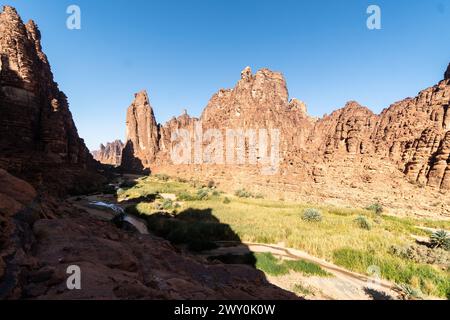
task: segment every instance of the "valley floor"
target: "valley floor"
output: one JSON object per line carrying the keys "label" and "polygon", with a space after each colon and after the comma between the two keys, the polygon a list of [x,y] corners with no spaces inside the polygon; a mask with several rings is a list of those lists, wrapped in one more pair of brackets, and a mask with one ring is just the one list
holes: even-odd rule
{"label": "valley floor", "polygon": [[[397,299],[402,297],[413,298],[448,298],[450,293],[449,252],[443,249],[431,249],[427,243],[431,230],[450,229],[450,221],[445,221],[394,217],[361,208],[342,208],[326,206],[313,206],[292,202],[266,200],[245,190],[240,190],[234,195],[225,194],[213,185],[205,185],[159,175],[150,177],[120,177],[117,186],[118,190],[109,195],[98,195],[96,199],[90,198],[88,202],[103,200],[117,203],[124,208],[128,215],[138,217],[146,222],[150,231],[170,241],[174,244],[212,260],[216,259],[228,263],[250,263],[241,257],[253,255],[251,264],[265,272],[271,283],[309,299]],[[305,211],[316,209],[321,215],[320,221],[308,221],[302,218]],[[104,213],[104,209],[95,209],[89,205],[91,211],[99,216]]]}

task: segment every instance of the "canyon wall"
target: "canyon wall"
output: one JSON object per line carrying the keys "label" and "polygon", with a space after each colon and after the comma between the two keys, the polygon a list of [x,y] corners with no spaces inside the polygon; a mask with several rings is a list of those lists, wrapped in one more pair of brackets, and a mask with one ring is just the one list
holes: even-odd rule
{"label": "canyon wall", "polygon": [[109,142],[105,145],[101,144],[99,150],[92,152],[93,158],[103,164],[115,166],[120,166],[122,162],[122,153],[125,146],[121,140],[116,140],[109,143]]}
{"label": "canyon wall", "polygon": [[[450,214],[447,197],[439,200],[439,194],[448,194],[450,174],[449,141],[450,133],[450,90],[450,65],[444,75],[444,79],[434,86],[421,91],[416,97],[403,100],[393,104],[378,115],[354,101],[350,101],[342,108],[320,119],[313,118],[308,115],[306,105],[298,99],[290,99],[283,74],[265,69],[260,70],[254,74],[248,66],[242,71],[241,78],[233,89],[221,89],[211,98],[200,118],[193,118],[186,113],[162,125],[158,125],[146,93],[139,93],[127,113],[127,129],[129,144],[133,146],[133,151],[124,156],[122,165],[126,168],[147,168],[155,172],[164,172],[192,179],[213,179],[221,182],[225,188],[250,187],[263,191],[272,190],[281,198],[287,193],[307,201],[322,201],[326,199],[377,201],[384,196],[386,205],[398,206],[401,211],[410,203],[409,195],[422,194],[427,204],[421,212],[432,210],[445,215]],[[246,160],[233,164],[227,162],[226,138],[228,129],[257,130],[266,128],[270,145],[270,129],[279,129],[279,144],[280,164],[274,174],[263,175],[259,161],[261,154],[256,150],[258,160],[255,164],[249,163],[252,149],[252,139],[259,138],[246,136],[244,145],[235,144],[236,148],[242,147]],[[188,163],[174,164],[171,152],[180,141],[174,138],[180,130],[189,131],[191,140],[186,145],[192,149]],[[199,144],[204,148],[221,148],[222,160],[209,164],[204,154],[195,151]],[[214,128],[225,141],[221,144],[215,144],[213,137],[199,137],[198,128],[204,133]]]}
{"label": "canyon wall", "polygon": [[[31,181],[37,186],[47,187],[53,184],[58,184],[59,179],[65,180],[64,186],[82,183],[76,180],[86,173],[86,169],[95,168],[96,164],[78,133],[73,121],[66,95],[58,89],[58,85],[54,80],[46,55],[42,52],[40,31],[33,21],[24,24],[14,8],[6,6],[0,14],[0,156],[0,167]],[[59,174],[53,174],[57,169],[66,172]]]}

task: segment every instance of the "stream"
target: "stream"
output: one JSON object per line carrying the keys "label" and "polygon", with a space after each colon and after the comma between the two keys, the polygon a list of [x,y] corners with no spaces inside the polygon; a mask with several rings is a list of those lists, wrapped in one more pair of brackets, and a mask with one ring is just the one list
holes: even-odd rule
{"label": "stream", "polygon": [[125,210],[121,207],[115,204],[103,202],[101,201],[94,201],[89,203],[90,205],[98,207],[107,208],[114,212],[116,215],[120,215],[123,216],[123,221],[125,221],[129,223],[135,227],[141,235],[142,234],[149,234],[146,223],[140,219],[129,215],[125,213]]}

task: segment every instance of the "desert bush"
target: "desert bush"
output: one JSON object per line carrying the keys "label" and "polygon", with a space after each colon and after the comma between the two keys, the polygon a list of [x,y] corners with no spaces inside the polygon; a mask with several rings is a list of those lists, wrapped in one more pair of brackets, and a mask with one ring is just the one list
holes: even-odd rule
{"label": "desert bush", "polygon": [[383,206],[379,203],[377,203],[379,202],[375,203],[367,207],[366,210],[372,211],[377,214],[381,214],[384,210]]}
{"label": "desert bush", "polygon": [[441,248],[445,250],[450,250],[450,234],[444,230],[440,230],[433,233],[430,238],[430,241],[433,248]]}
{"label": "desert bush", "polygon": [[220,192],[216,190],[212,192],[212,195],[216,197],[219,196],[220,196]]}
{"label": "desert bush", "polygon": [[367,218],[364,216],[359,216],[355,221],[357,224],[359,228],[367,230],[371,230],[371,225]]}
{"label": "desert bush", "polygon": [[224,204],[228,204],[232,202],[231,201],[228,197],[225,197],[223,202]]}
{"label": "desert bush", "polygon": [[173,201],[170,199],[164,199],[163,203],[162,204],[162,209],[167,210],[169,210],[173,208]]}
{"label": "desert bush", "polygon": [[256,199],[264,199],[264,195],[262,193],[258,193],[254,196],[255,198]]}
{"label": "desert bush", "polygon": [[292,289],[296,294],[303,296],[314,295],[314,288],[310,286],[305,286],[302,284],[295,284]]}
{"label": "desert bush", "polygon": [[181,193],[177,194],[177,199],[181,201],[193,201],[197,200],[197,197],[187,192],[179,192]]}
{"label": "desert bush", "polygon": [[408,284],[403,283],[399,285],[398,284],[398,288],[401,292],[404,300],[418,300],[423,299],[423,295],[420,290],[420,289],[415,288],[412,286]]}
{"label": "desert bush", "polygon": [[302,217],[303,220],[309,222],[318,222],[322,221],[322,213],[318,210],[313,208],[309,208],[305,210]]}
{"label": "desert bush", "polygon": [[253,197],[252,193],[249,192],[244,189],[240,189],[235,192],[235,196],[239,197],[240,198],[249,198]]}
{"label": "desert bush", "polygon": [[426,246],[422,245],[410,245],[402,246],[394,245],[389,248],[389,253],[392,255],[406,260],[410,260],[417,263],[433,264],[440,265],[450,265],[450,256],[448,252],[443,249],[439,248],[431,249]]}
{"label": "desert bush", "polygon": [[203,189],[199,189],[197,193],[197,198],[200,200],[207,200],[209,196],[209,192],[207,190]]}

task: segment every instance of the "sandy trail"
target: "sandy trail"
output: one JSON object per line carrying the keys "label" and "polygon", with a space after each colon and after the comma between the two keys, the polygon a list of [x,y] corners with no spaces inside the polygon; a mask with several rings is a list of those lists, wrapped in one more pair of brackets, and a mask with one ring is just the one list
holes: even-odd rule
{"label": "sandy trail", "polygon": [[373,268],[374,276],[370,277],[347,270],[324,260],[313,256],[303,251],[291,248],[287,248],[282,245],[244,242],[235,246],[231,246],[233,242],[220,242],[220,244],[227,246],[203,253],[206,255],[213,256],[231,254],[241,255],[252,252],[255,253],[265,253],[269,252],[280,259],[303,260],[320,265],[324,270],[332,274],[332,277],[307,277],[299,273],[292,272],[288,275],[273,277],[275,276],[268,276],[269,281],[278,286],[284,289],[292,291],[294,285],[300,285],[309,289],[312,293],[305,297],[310,299],[362,300],[399,299],[399,293],[395,290],[396,286],[393,284],[376,276],[376,267]]}

